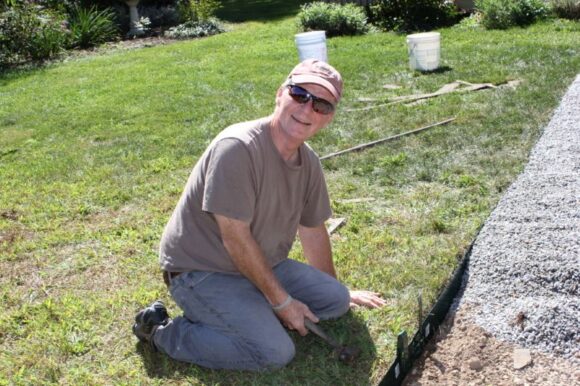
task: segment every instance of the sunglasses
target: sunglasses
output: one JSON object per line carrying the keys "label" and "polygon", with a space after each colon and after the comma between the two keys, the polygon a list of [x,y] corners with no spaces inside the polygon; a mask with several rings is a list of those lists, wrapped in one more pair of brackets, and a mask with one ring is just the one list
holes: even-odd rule
{"label": "sunglasses", "polygon": [[304,104],[312,100],[312,108],[315,112],[320,114],[325,115],[331,114],[335,110],[335,106],[330,102],[324,99],[315,96],[303,88],[293,84],[288,85],[289,90],[289,94],[293,99],[295,101],[300,104]]}

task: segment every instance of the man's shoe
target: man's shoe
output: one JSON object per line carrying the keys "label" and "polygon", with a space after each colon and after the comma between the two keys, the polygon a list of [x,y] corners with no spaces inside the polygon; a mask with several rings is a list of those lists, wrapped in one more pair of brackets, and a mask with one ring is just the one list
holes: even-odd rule
{"label": "man's shoe", "polygon": [[153,342],[153,336],[158,327],[167,325],[170,320],[165,305],[160,301],[156,301],[146,308],[138,312],[135,318],[135,323],[132,328],[135,336],[142,342],[149,345],[153,350],[157,350]]}

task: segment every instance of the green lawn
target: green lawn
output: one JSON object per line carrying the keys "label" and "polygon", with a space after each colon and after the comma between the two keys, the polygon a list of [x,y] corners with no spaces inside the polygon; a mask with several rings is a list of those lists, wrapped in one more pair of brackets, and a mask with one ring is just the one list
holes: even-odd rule
{"label": "green lawn", "polygon": [[[0,385],[61,384],[192,384],[361,385],[378,383],[393,359],[396,336],[402,328],[413,334],[416,328],[416,296],[422,291],[425,305],[431,305],[464,251],[509,184],[523,168],[529,152],[572,79],[580,70],[579,24],[557,21],[501,32],[457,27],[441,30],[443,71],[427,74],[409,72],[404,36],[385,33],[328,40],[329,59],[345,77],[345,95],[334,123],[310,142],[321,155],[456,116],[454,123],[361,152],[323,161],[336,217],[347,217],[347,223],[332,236],[339,277],[351,287],[381,291],[389,304],[382,310],[355,310],[341,320],[322,325],[341,341],[360,345],[364,354],[352,368],[336,363],[327,347],[311,334],[306,339],[295,335],[297,358],[288,368],[272,373],[218,372],[182,364],[141,348],[130,329],[136,310],[159,297],[167,303],[172,316],[179,312],[161,281],[156,254],[159,238],[194,163],[212,137],[228,124],[263,116],[273,111],[275,91],[298,59],[292,36],[297,31],[291,13],[278,9],[270,21],[257,19],[233,25],[232,32],[214,37],[149,48],[82,57],[34,70],[14,71],[0,76],[0,302]],[[348,112],[344,109],[366,106],[359,98],[387,99],[392,96],[429,92],[457,79],[474,83],[520,80],[519,86],[443,96],[412,106],[397,105],[366,111]],[[399,84],[399,90],[383,89],[384,84]],[[301,259],[298,248],[292,255]]]}

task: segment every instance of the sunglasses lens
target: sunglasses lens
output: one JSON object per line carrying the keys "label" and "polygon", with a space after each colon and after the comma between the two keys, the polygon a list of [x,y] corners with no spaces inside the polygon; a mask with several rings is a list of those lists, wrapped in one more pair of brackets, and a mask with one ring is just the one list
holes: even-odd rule
{"label": "sunglasses lens", "polygon": [[325,115],[332,113],[334,109],[334,106],[330,103],[324,100],[318,99],[313,101],[313,103],[312,107],[315,112]]}
{"label": "sunglasses lens", "polygon": [[323,99],[316,97],[311,94],[306,90],[300,87],[292,84],[289,88],[289,93],[292,98],[297,102],[301,104],[307,103],[311,99],[313,100],[312,107],[314,111],[320,114],[326,115],[332,113],[334,110],[334,105],[327,101]]}
{"label": "sunglasses lens", "polygon": [[297,102],[301,104],[307,103],[310,99],[310,96],[307,91],[297,86],[291,86],[289,90],[290,90],[289,93],[292,98]]}

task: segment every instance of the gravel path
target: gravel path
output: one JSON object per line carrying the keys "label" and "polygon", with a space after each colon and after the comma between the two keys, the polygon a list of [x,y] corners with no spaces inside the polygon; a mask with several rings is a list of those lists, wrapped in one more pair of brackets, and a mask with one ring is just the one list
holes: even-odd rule
{"label": "gravel path", "polygon": [[532,348],[555,353],[569,358],[580,352],[580,76],[578,76],[564,97],[541,138],[532,151],[529,162],[524,171],[507,191],[487,221],[476,241],[468,270],[468,280],[461,303],[475,303],[481,306],[475,317],[476,323],[497,337]]}
{"label": "gravel path", "polygon": [[[495,384],[515,384],[519,373],[515,372],[511,352],[499,352],[497,358],[509,359],[509,364],[499,366],[493,363],[493,354],[483,357],[488,340],[493,340],[497,350],[505,343],[513,350],[523,348],[536,353],[536,363],[545,366],[556,363],[569,369],[556,376],[580,385],[580,374],[576,369],[580,368],[580,74],[567,92],[530,156],[529,162],[524,171],[506,192],[482,229],[474,245],[469,266],[464,278],[464,293],[458,298],[445,330],[432,346],[429,355],[422,359],[414,371],[411,384],[451,384],[464,378],[451,376],[449,369],[472,373],[474,385],[477,379]],[[483,336],[485,342],[472,347],[470,341],[462,345],[444,340],[474,339],[474,334]],[[502,373],[501,368],[507,369],[502,378],[477,378],[474,374],[485,372],[487,366],[489,375]],[[534,376],[520,384],[534,383]],[[556,384],[557,379],[552,378],[546,381]],[[533,359],[526,366],[533,367]],[[454,320],[458,314],[461,320]],[[463,353],[469,347],[471,352]]]}

